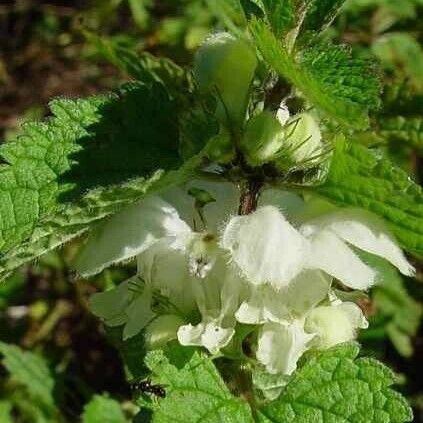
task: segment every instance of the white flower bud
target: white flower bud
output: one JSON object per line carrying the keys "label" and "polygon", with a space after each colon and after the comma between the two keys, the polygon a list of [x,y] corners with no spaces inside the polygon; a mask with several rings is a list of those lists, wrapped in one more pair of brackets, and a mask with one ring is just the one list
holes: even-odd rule
{"label": "white flower bud", "polygon": [[254,51],[246,41],[235,37],[230,34],[225,32],[221,32],[213,35],[206,40],[197,53],[194,66],[194,74],[200,88],[206,91],[216,89],[219,97],[222,103],[218,109],[218,116],[223,123],[236,126],[241,127],[245,118],[248,102],[250,85],[252,81],[257,63],[257,59]]}
{"label": "white flower bud", "polygon": [[356,333],[359,328],[368,328],[368,323],[359,307],[355,304],[350,302],[327,306],[320,306],[311,311],[306,320],[305,325],[305,330],[309,333],[317,334],[316,340],[318,348],[329,348],[337,344],[353,340],[356,336]]}

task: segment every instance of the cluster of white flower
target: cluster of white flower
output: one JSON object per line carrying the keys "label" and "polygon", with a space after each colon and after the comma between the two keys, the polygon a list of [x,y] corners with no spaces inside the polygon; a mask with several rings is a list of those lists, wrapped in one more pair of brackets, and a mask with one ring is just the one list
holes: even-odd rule
{"label": "cluster of white flower", "polygon": [[[76,269],[84,276],[90,276],[113,264],[137,257],[137,275],[113,289],[93,296],[90,303],[93,312],[111,326],[124,325],[123,336],[129,338],[144,330],[149,348],[156,348],[175,338],[183,345],[202,346],[214,355],[230,347],[238,328],[251,324],[250,351],[270,374],[290,375],[296,368],[297,361],[307,349],[325,348],[353,339],[358,329],[367,327],[367,321],[360,308],[354,302],[342,302],[332,284],[334,279],[351,290],[368,290],[377,280],[377,273],[360,258],[359,250],[385,258],[406,275],[411,275],[414,271],[391,235],[377,218],[361,210],[315,207],[315,200],[307,202],[295,194],[273,188],[263,190],[256,210],[249,215],[238,216],[239,191],[233,184],[196,181],[185,187],[174,188],[160,196],[150,196],[112,217],[93,233],[80,253]],[[201,220],[186,189],[193,186],[206,190],[217,200],[205,205]]]}

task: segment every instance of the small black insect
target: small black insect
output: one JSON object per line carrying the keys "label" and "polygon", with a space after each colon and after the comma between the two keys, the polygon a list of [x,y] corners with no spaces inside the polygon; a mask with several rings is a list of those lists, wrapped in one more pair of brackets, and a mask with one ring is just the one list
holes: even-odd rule
{"label": "small black insect", "polygon": [[165,388],[161,385],[153,385],[151,379],[146,379],[146,380],[139,382],[138,382],[131,384],[131,389],[136,391],[140,391],[145,394],[150,394],[160,398],[164,398],[166,397],[166,393]]}

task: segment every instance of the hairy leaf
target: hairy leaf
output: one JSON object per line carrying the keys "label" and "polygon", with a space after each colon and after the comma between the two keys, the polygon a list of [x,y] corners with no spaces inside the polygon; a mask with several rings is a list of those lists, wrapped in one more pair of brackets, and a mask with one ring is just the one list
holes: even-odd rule
{"label": "hairy leaf", "polygon": [[213,423],[217,422],[234,423],[253,423],[250,410],[247,403],[231,394],[218,373],[210,358],[197,352],[192,349],[175,345],[166,352],[156,351],[149,353],[146,362],[153,374],[153,382],[162,384],[166,391],[166,398],[162,399],[157,403],[151,402],[150,406],[154,411],[152,422],[157,423]]}
{"label": "hairy leaf", "polygon": [[345,2],[345,0],[312,0],[308,1],[309,5],[307,11],[304,23],[304,28],[308,30],[316,31],[321,29],[325,29],[327,26],[331,24],[334,19]]}
{"label": "hairy leaf", "polygon": [[101,37],[94,33],[86,31],[84,33],[87,39],[97,48],[99,52],[105,59],[130,76],[137,80],[148,84],[149,83],[157,82],[163,84],[172,95],[176,95],[183,90],[185,95],[190,87],[189,76],[185,70],[169,59],[161,57],[156,57],[147,52],[138,54],[131,48],[114,40]]}
{"label": "hairy leaf", "polygon": [[359,347],[355,344],[344,344],[330,350],[317,354],[310,358],[296,374],[286,387],[283,394],[276,400],[259,410],[258,423],[269,423],[312,422],[319,423],[403,423],[412,421],[412,412],[405,399],[389,387],[396,381],[393,373],[381,363],[369,358],[357,358]]}
{"label": "hairy leaf", "polygon": [[335,45],[327,43],[320,43],[312,46],[302,52],[300,64],[312,74],[334,97],[341,98],[361,106],[365,111],[374,110],[380,107],[381,103],[380,97],[381,93],[381,86],[374,63],[368,60],[353,56],[351,49],[345,45]]}
{"label": "hairy leaf", "polygon": [[23,385],[31,395],[35,399],[41,402],[44,406],[53,411],[55,410],[55,401],[53,395],[55,381],[50,370],[42,357],[28,351],[24,351],[17,346],[0,342],[0,353],[4,356],[2,363],[11,375],[18,383]]}
{"label": "hairy leaf", "polygon": [[341,206],[353,206],[366,209],[384,218],[404,249],[417,254],[423,254],[423,193],[422,188],[412,181],[408,174],[395,166],[387,159],[358,144],[346,143],[341,139],[338,140],[327,179],[321,186],[317,187],[316,192]]}
{"label": "hairy leaf", "polygon": [[48,122],[27,124],[23,134],[17,141],[4,144],[0,148],[0,153],[7,162],[0,167],[0,274],[5,274],[19,265],[63,243],[85,231],[90,224],[116,211],[125,205],[140,198],[150,189],[160,189],[166,183],[174,183],[190,171],[183,169],[175,174],[172,170],[179,167],[177,117],[176,106],[161,83],[131,83],[116,94],[94,97],[84,100],[55,100],[51,105],[53,116]]}
{"label": "hairy leaf", "polygon": [[[336,61],[332,67],[328,66],[322,53],[313,50],[303,53],[309,59],[302,63],[296,61],[286,48],[282,45],[263,21],[253,20],[250,27],[257,46],[266,62],[281,76],[293,83],[310,102],[331,117],[343,124],[352,126],[358,129],[362,129],[368,127],[368,117],[367,108],[357,101],[357,97],[351,88],[353,84],[352,80],[346,77],[349,67],[352,74],[357,74],[357,64],[346,55],[345,51],[332,49],[329,53],[336,56]],[[365,87],[365,82],[360,76],[360,85]],[[315,56],[313,61],[311,56]],[[373,97],[373,93],[368,95]]]}
{"label": "hairy leaf", "polygon": [[127,423],[129,422],[125,417],[121,408],[120,404],[116,401],[106,396],[95,395],[91,401],[85,406],[82,418],[82,423]]}

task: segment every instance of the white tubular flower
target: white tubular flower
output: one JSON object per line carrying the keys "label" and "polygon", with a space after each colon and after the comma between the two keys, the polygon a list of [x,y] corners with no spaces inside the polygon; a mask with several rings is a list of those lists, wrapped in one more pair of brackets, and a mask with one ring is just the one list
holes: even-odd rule
{"label": "white tubular flower", "polygon": [[202,317],[201,322],[195,325],[189,324],[180,327],[178,331],[178,340],[182,345],[197,346],[204,346],[211,354],[216,354],[223,348],[229,344],[235,332],[235,312],[239,305],[239,300],[242,290],[242,282],[226,264],[221,256],[216,265],[205,280],[197,280],[193,287],[196,294],[197,305]]}
{"label": "white tubular flower", "polygon": [[267,322],[271,322],[282,323],[294,318],[305,316],[307,312],[317,305],[327,297],[331,283],[331,278],[318,271],[314,271],[306,270],[298,275],[288,286],[279,290],[275,290],[271,285],[249,286],[249,297],[242,304],[236,313],[236,317],[239,322],[247,324],[261,324]]}
{"label": "white tubular flower", "polygon": [[152,321],[145,329],[145,337],[146,347],[149,349],[156,349],[164,346],[169,341],[177,339],[177,331],[179,327],[185,323],[181,317],[174,315],[161,315]]}
{"label": "white tubular flower", "polygon": [[315,342],[315,347],[325,349],[341,343],[353,340],[356,336],[357,329],[364,329],[368,327],[368,323],[360,308],[355,303],[349,302],[337,303],[327,306],[321,306],[314,309],[310,312],[305,321],[305,330],[309,333],[316,335]]}
{"label": "white tubular flower", "polygon": [[[94,231],[80,252],[75,265],[76,269],[82,276],[87,277],[93,275],[114,264],[133,258],[147,250],[160,240],[167,240],[169,248],[187,251],[192,241],[195,229],[190,226],[198,217],[195,213],[193,204],[195,200],[186,193],[189,186],[184,189],[180,188],[172,189],[162,196],[171,202],[168,202],[157,196],[150,196],[114,215]],[[218,224],[235,212],[238,199],[238,192],[232,184],[219,184],[200,181],[195,181],[191,185],[210,191],[211,195],[216,199],[216,203],[212,203],[206,206],[204,211],[208,231],[215,232]]]}
{"label": "white tubular flower", "polygon": [[[312,237],[321,232],[330,233],[338,238],[360,249],[375,255],[380,256],[392,263],[395,266],[405,275],[410,276],[414,274],[415,270],[408,262],[398,245],[381,220],[366,211],[357,209],[342,209],[337,211],[324,215],[303,225],[301,232],[307,236]],[[326,235],[326,241],[331,242],[340,242],[328,240],[329,235]],[[352,273],[348,279],[354,279],[354,273]],[[324,257],[317,257],[317,261],[321,259],[325,260]],[[354,272],[353,265],[350,269]]]}
{"label": "white tubular flower", "polygon": [[296,369],[298,360],[309,347],[315,335],[306,333],[300,320],[295,320],[291,323],[287,322],[283,324],[275,323],[267,323],[262,326],[259,331],[256,355],[258,361],[264,365],[269,373],[274,374],[280,373],[286,375],[292,374]]}
{"label": "white tubular flower", "polygon": [[236,264],[245,278],[255,285],[269,283],[276,288],[287,286],[289,282],[299,274],[303,267],[304,257],[307,253],[308,244],[305,238],[289,223],[278,209],[272,206],[264,206],[248,216],[234,216],[225,227],[221,241],[221,246],[230,252],[232,261]]}
{"label": "white tubular flower", "polygon": [[301,226],[297,229],[289,223],[281,212],[275,206],[263,205],[250,215],[233,217],[224,229],[220,246],[229,251],[231,259],[244,277],[251,283],[257,285],[269,283],[277,290],[289,285],[300,272],[307,269],[321,270],[338,279],[350,288],[365,290],[369,288],[375,283],[376,275],[375,271],[361,260],[350,245],[387,259],[406,275],[412,275],[414,270],[408,262],[392,237],[375,216],[349,209],[327,214]]}

